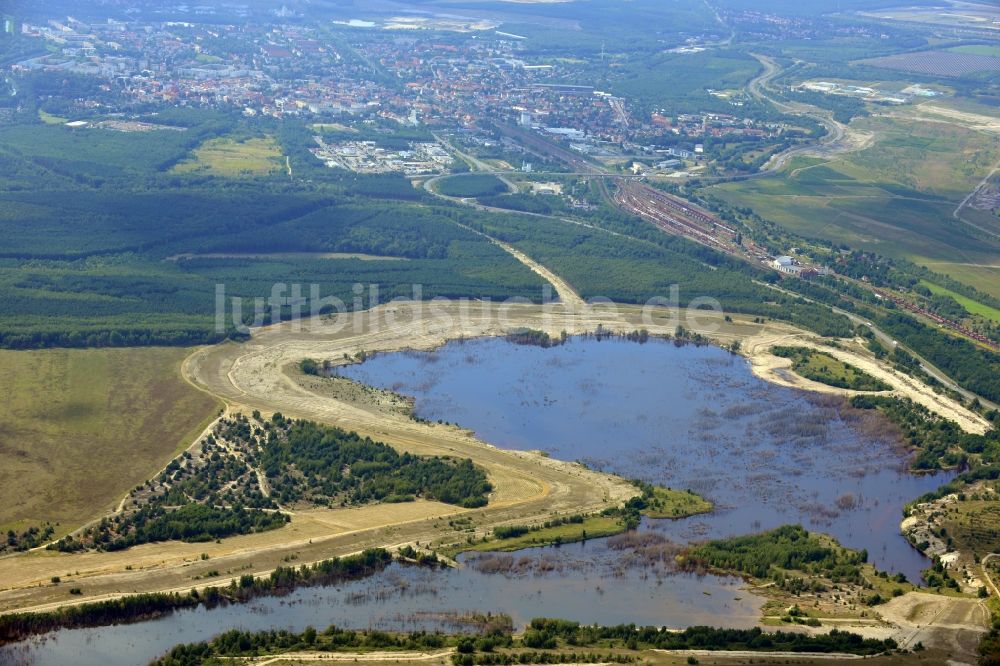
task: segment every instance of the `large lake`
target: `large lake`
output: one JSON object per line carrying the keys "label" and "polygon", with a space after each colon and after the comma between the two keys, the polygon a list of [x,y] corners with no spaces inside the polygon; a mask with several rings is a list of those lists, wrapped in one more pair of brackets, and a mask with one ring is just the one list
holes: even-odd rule
{"label": "large lake", "polygon": [[676,521],[657,521],[656,529],[683,541],[750,533],[793,522],[834,535],[846,546],[867,550],[877,567],[917,580],[929,562],[898,533],[904,504],[948,481],[950,474],[916,475],[909,473],[907,456],[872,424],[874,413],[843,412],[837,401],[768,383],[752,375],[747,360],[712,346],[677,345],[656,338],[642,345],[617,338],[583,337],[553,348],[514,344],[498,337],[452,342],[435,351],[382,354],[339,370],[342,376],[414,397],[417,416],[454,422],[474,430],[481,439],[504,448],[544,450],[559,459],[577,461],[624,476],[695,491],[717,503],[714,514]]}
{"label": "large lake", "polygon": [[[614,339],[571,338],[567,345],[546,349],[494,339],[453,342],[436,351],[383,354],[339,371],[346,377],[413,396],[418,416],[455,422],[475,430],[482,439],[502,447],[547,450],[552,456],[675,487],[692,489],[716,502],[715,513],[676,521],[645,521],[642,528],[677,542],[759,531],[790,522],[831,533],[848,546],[867,549],[878,567],[917,579],[926,562],[898,533],[902,504],[948,480],[947,475],[919,476],[907,473],[905,456],[867,421],[827,401],[756,379],[743,359],[713,347],[677,346],[657,339],[641,344]],[[457,570],[433,571],[396,565],[369,579],[327,588],[303,588],[283,598],[265,598],[243,605],[178,612],[158,620],[123,626],[61,631],[0,650],[0,663],[51,664],[73,663],[144,664],[177,643],[204,640],[229,628],[258,629],[337,625],[358,628],[462,628],[454,619],[468,612],[508,612],[519,626],[532,617],[546,616],[609,624],[627,622],[674,627],[695,625],[752,626],[763,601],[742,589],[740,580],[722,577],[677,575],[601,539],[557,548],[530,549],[508,557],[461,558],[467,566]]]}

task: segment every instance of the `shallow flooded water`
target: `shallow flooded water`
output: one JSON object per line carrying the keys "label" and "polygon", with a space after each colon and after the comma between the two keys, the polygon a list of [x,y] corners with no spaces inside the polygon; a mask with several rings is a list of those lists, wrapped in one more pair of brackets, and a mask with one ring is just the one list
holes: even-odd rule
{"label": "shallow flooded water", "polygon": [[243,630],[324,628],[332,624],[344,627],[401,630],[419,629],[457,631],[471,629],[462,618],[472,613],[508,613],[518,628],[534,617],[565,617],[590,623],[613,624],[628,622],[676,627],[703,624],[749,627],[758,619],[762,600],[743,590],[741,580],[729,577],[658,574],[655,569],[636,567],[624,571],[618,564],[619,553],[608,548],[604,540],[555,548],[535,549],[504,557],[502,573],[470,561],[460,569],[432,570],[395,564],[373,577],[336,586],[303,588],[283,597],[263,597],[243,605],[180,611],[161,619],[134,624],[90,629],[62,630],[0,650],[0,664],[58,665],[71,663],[131,666],[147,663],[177,644],[204,640],[235,627]]}
{"label": "shallow flooded water", "polygon": [[915,475],[908,472],[906,456],[878,429],[874,413],[842,412],[839,400],[772,385],[752,375],[746,360],[712,346],[679,346],[658,339],[641,344],[615,338],[600,340],[585,336],[553,348],[518,345],[499,338],[449,343],[437,351],[384,354],[339,370],[343,376],[415,397],[415,413],[423,419],[452,421],[472,429],[484,440],[504,448],[541,449],[560,459],[582,461],[593,467],[677,488],[691,489],[717,503],[715,513],[676,521],[646,521],[674,539],[687,541],[756,532],[792,522],[829,533],[851,548],[866,549],[877,567],[917,580],[929,562],[898,533],[903,504],[949,480],[950,474]]}
{"label": "shallow flooded water", "polygon": [[[785,523],[797,523],[833,534],[848,546],[867,549],[877,566],[916,579],[927,562],[897,534],[903,503],[947,481],[948,475],[918,476],[907,473],[905,457],[871,427],[804,393],[768,384],[752,376],[745,360],[713,347],[677,346],[657,339],[642,345],[616,339],[573,338],[563,346],[546,349],[489,339],[450,343],[435,352],[386,354],[340,370],[344,376],[416,397],[415,411],[424,418],[457,422],[500,447],[547,450],[552,456],[675,487],[692,489],[717,502],[714,514],[679,520],[646,520],[642,528],[679,542],[759,531]],[[462,630],[462,616],[473,612],[509,613],[517,626],[533,617],[546,616],[607,624],[630,623],[675,627],[703,624],[744,627],[756,623],[762,600],[742,589],[739,579],[678,574],[630,555],[605,538],[585,543],[522,551],[511,555],[464,555],[462,569],[437,571],[395,565],[371,578],[327,588],[304,588],[282,598],[261,598],[248,604],[178,612],[158,620],[114,627],[60,631],[0,650],[0,663],[49,664],[77,663],[144,664],[178,643],[205,640],[225,630],[341,626],[357,628]]]}

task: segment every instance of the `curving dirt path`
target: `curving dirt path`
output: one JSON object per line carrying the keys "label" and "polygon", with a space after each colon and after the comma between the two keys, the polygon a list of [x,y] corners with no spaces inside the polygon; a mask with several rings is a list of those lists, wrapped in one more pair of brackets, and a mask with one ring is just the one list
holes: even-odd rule
{"label": "curving dirt path", "polygon": [[754,374],[772,383],[810,391],[850,396],[859,393],[872,393],[837,388],[805,378],[791,371],[792,360],[769,354],[770,347],[789,344],[823,351],[884,381],[893,387],[892,391],[877,392],[881,395],[895,395],[906,397],[955,422],[966,432],[982,434],[991,426],[985,419],[952,399],[934,392],[930,387],[908,375],[897,371],[876,361],[859,340],[839,340],[837,349],[824,344],[822,339],[798,334],[759,337],[747,351],[750,357]]}

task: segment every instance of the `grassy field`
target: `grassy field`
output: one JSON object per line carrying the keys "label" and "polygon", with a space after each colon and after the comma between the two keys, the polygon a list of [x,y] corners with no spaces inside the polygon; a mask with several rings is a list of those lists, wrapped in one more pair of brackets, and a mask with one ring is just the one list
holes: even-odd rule
{"label": "grassy field", "polygon": [[941,519],[941,526],[953,541],[954,547],[964,552],[983,554],[996,551],[1000,546],[1000,509],[996,500],[972,500],[957,503],[956,507],[949,509],[947,515]]}
{"label": "grassy field", "polygon": [[48,125],[61,125],[66,123],[69,119],[48,113],[46,111],[39,109],[38,114],[39,119],[44,123]]}
{"label": "grassy field", "polygon": [[981,303],[933,283],[922,280],[921,283],[929,289],[933,294],[942,294],[951,297],[956,301],[971,314],[983,316],[997,322],[1000,322],[1000,310]]}
{"label": "grassy field", "polygon": [[684,491],[680,491],[667,488],[655,487],[653,493],[653,499],[642,513],[651,518],[675,518],[710,512],[713,508],[713,503],[695,494]]}
{"label": "grassy field", "polygon": [[771,351],[777,356],[793,359],[792,369],[798,374],[808,379],[832,386],[854,390],[875,391],[891,390],[891,386],[854,366],[843,362],[828,353],[803,347],[776,347]]}
{"label": "grassy field", "polygon": [[[607,516],[595,515],[585,517],[582,522],[570,522],[533,529],[522,534],[506,537],[494,537],[478,543],[454,548],[449,554],[471,550],[508,552],[545,545],[568,543],[615,535],[627,529],[625,523],[620,516]],[[713,508],[713,503],[693,493],[655,486],[653,496],[641,513],[649,518],[677,518],[710,512]]]}
{"label": "grassy field", "polygon": [[1000,156],[1000,148],[994,138],[956,125],[879,117],[854,122],[851,127],[875,135],[875,143],[866,149],[834,157],[829,160],[793,159],[778,177],[723,184],[709,188],[710,192],[737,206],[748,206],[767,219],[805,236],[816,237],[921,263],[940,262],[935,268],[992,294],[999,288],[988,273],[956,269],[958,264],[999,264],[1000,244],[974,236],[971,230],[952,218],[954,208],[979,182]]}
{"label": "grassy field", "polygon": [[996,297],[1000,297],[1000,260],[996,261],[995,265],[958,262],[944,262],[937,260],[917,257],[913,259],[938,272],[944,273],[959,281],[975,286],[982,291]]}
{"label": "grassy field", "polygon": [[140,349],[0,351],[0,365],[6,377],[0,393],[0,454],[5,462],[0,469],[0,528],[25,527],[49,521],[61,523],[56,533],[62,534],[114,507],[128,490],[150,477],[188,444],[215,414],[220,404],[186,382],[180,375],[180,363],[190,350],[178,348],[144,348]]}
{"label": "grassy field", "polygon": [[461,547],[458,551],[467,551],[472,550],[509,552],[538,546],[573,542],[614,535],[624,531],[625,527],[620,518],[604,516],[590,516],[581,523],[569,523],[528,532],[519,536],[503,539],[495,539]]}
{"label": "grassy field", "polygon": [[968,45],[958,46],[946,49],[951,52],[1000,58],[1000,46],[980,44]]}
{"label": "grassy field", "polygon": [[509,189],[501,180],[494,176],[473,174],[465,176],[457,176],[444,179],[435,184],[437,191],[445,196],[456,197],[478,197],[506,193]]}
{"label": "grassy field", "polygon": [[267,136],[238,140],[228,137],[210,139],[194,150],[192,157],[178,163],[171,171],[177,173],[201,173],[227,177],[265,176],[282,168],[282,152],[273,137]]}

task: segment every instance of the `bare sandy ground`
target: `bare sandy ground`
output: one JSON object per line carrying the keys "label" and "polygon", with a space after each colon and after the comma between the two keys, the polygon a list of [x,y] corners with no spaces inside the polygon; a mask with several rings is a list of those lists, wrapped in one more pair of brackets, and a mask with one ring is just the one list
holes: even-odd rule
{"label": "bare sandy ground", "polygon": [[1000,116],[990,116],[967,112],[926,103],[914,107],[916,114],[923,116],[935,116],[947,119],[955,123],[972,129],[995,134],[1000,134]]}
{"label": "bare sandy ground", "polygon": [[948,653],[953,663],[962,664],[975,664],[978,660],[976,649],[980,636],[986,629],[989,619],[989,614],[983,603],[977,600],[948,597],[920,592],[912,592],[888,602],[878,608],[884,620],[895,626],[895,637],[902,647],[911,649],[918,643],[922,643],[925,647],[942,649]]}
{"label": "bare sandy ground", "polygon": [[982,434],[990,427],[986,420],[949,397],[938,394],[925,384],[911,377],[878,362],[863,346],[859,340],[848,341],[838,340],[839,348],[830,347],[814,336],[799,333],[790,335],[762,336],[748,342],[747,352],[750,357],[754,374],[763,379],[781,385],[818,392],[848,396],[863,392],[847,390],[830,386],[799,376],[791,370],[792,360],[775,356],[768,351],[775,345],[790,345],[807,347],[823,351],[884,381],[894,388],[891,392],[878,392],[884,395],[895,395],[907,397],[935,412],[958,423],[966,432]]}
{"label": "bare sandy ground", "polygon": [[261,666],[283,663],[291,659],[298,662],[307,661],[331,661],[368,662],[402,662],[425,661],[441,661],[451,656],[455,651],[454,647],[433,653],[397,651],[358,652],[296,652],[289,655],[262,657],[247,660],[245,663]]}
{"label": "bare sandy ground", "polygon": [[977,646],[982,635],[988,628],[990,617],[985,605],[977,599],[946,596],[916,591],[912,591],[871,609],[877,618],[842,618],[838,620],[824,617],[822,628],[792,627],[788,629],[813,633],[826,633],[833,627],[869,638],[882,640],[889,638],[896,640],[900,648],[911,650],[919,643],[928,651],[947,655],[949,659],[929,663],[965,664],[972,666],[978,662]]}

